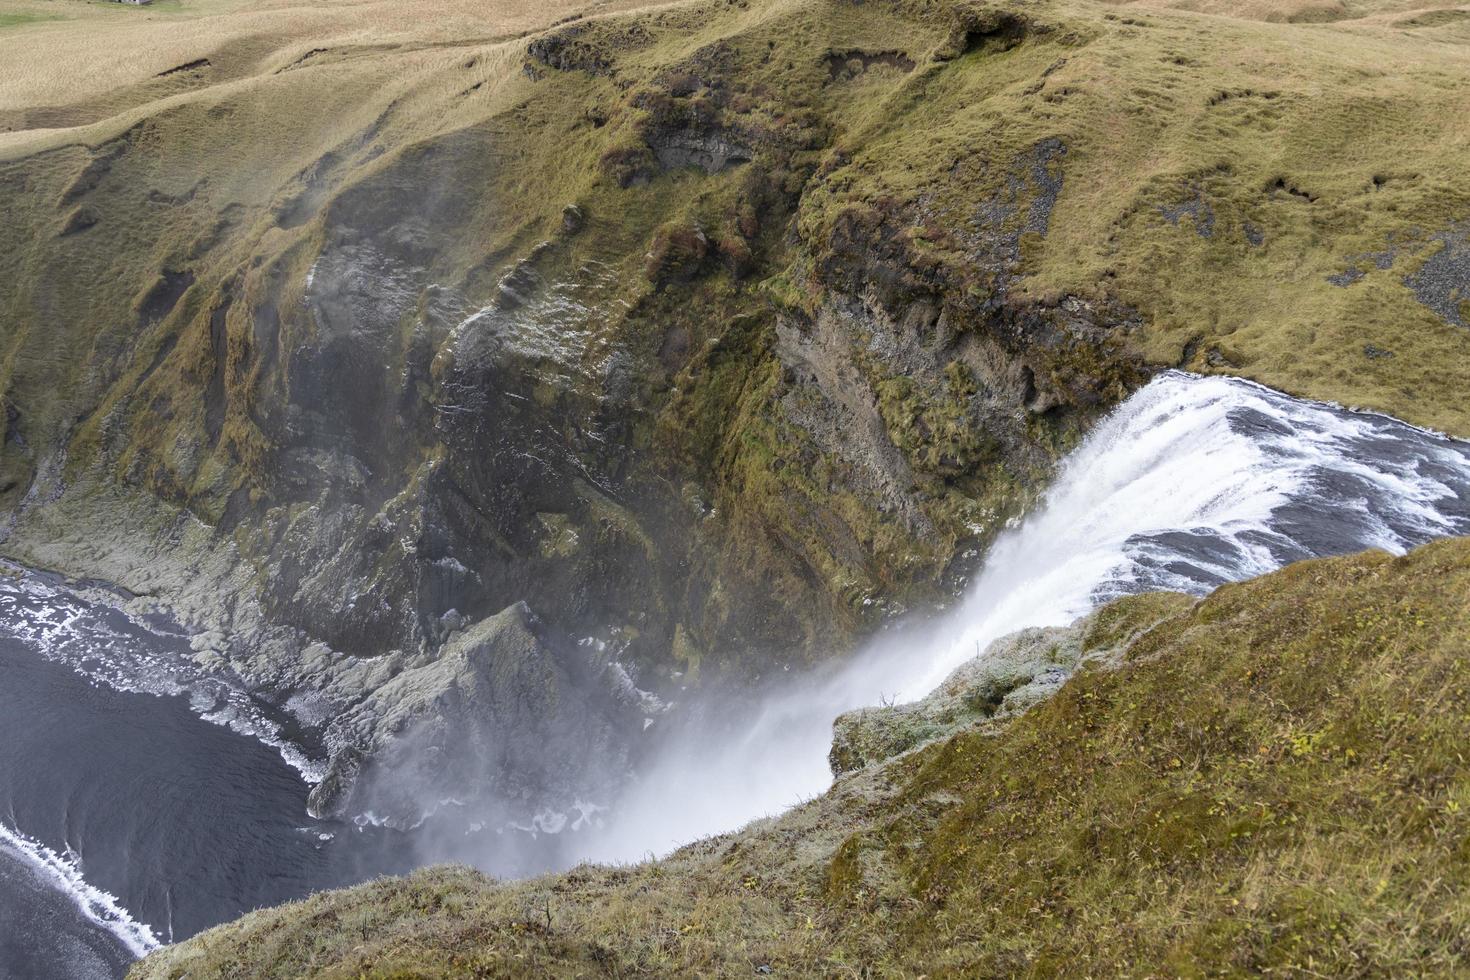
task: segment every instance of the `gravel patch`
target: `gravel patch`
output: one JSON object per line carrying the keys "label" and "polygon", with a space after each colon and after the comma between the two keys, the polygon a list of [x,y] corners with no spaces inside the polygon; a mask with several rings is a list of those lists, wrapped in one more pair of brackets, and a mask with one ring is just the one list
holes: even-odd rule
{"label": "gravel patch", "polygon": [[1203,238],[1213,238],[1215,223],[1215,214],[1199,186],[1195,185],[1190,188],[1192,196],[1175,205],[1158,205],[1159,212],[1171,225],[1178,227],[1182,219],[1187,216],[1192,219],[1196,232]]}
{"label": "gravel patch", "polygon": [[1420,302],[1448,322],[1461,327],[1470,328],[1470,261],[1470,224],[1460,223],[1430,237],[1430,241],[1438,242],[1442,245],[1413,275],[1405,277],[1404,284],[1410,288]]}

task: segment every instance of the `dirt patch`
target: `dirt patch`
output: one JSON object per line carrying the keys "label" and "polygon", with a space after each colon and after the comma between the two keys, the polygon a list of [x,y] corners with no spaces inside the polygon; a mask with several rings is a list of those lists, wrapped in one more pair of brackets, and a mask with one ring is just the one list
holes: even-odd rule
{"label": "dirt patch", "polygon": [[1317,199],[1316,195],[1302,189],[1284,177],[1278,177],[1269,185],[1268,190],[1272,196],[1283,193],[1307,203],[1314,203]]}
{"label": "dirt patch", "polygon": [[[531,60],[552,69],[562,71],[578,71],[595,76],[611,77],[616,74],[611,57],[611,52],[624,52],[645,47],[654,41],[653,34],[640,23],[621,23],[577,24],[533,40],[528,46],[527,53]],[[533,79],[539,76],[529,64],[526,71]]]}
{"label": "dirt patch", "polygon": [[975,228],[982,233],[980,239],[992,265],[1012,270],[1020,265],[1022,237],[1029,233],[1043,237],[1047,234],[1053,209],[1064,182],[1059,159],[1068,153],[1065,144],[1059,138],[1052,137],[1043,140],[1011,161],[1007,169],[1004,186],[978,208]]}
{"label": "dirt patch", "polygon": [[148,290],[139,303],[138,308],[140,320],[144,322],[159,322],[170,313],[178,301],[195,281],[194,272],[165,270],[155,284]]}
{"label": "dirt patch", "polygon": [[328,52],[328,48],[314,48],[309,50],[293,61],[289,64],[277,70],[277,74],[293,70],[304,65],[310,60]]}
{"label": "dirt patch", "polygon": [[131,146],[141,128],[140,124],[117,138],[106,143],[96,151],[93,157],[62,193],[59,204],[66,205],[74,203],[87,194],[98,187],[111,171],[113,166]]}
{"label": "dirt patch", "polygon": [[158,73],[155,77],[162,78],[198,71],[209,68],[212,64],[208,58],[201,58],[174,67]]}
{"label": "dirt patch", "polygon": [[1362,253],[1349,257],[1347,266],[1343,271],[1327,277],[1327,282],[1340,287],[1346,287],[1364,278],[1369,264],[1373,267],[1383,271],[1389,269],[1400,255],[1401,250],[1399,246],[1391,245],[1385,249],[1374,252]]}
{"label": "dirt patch", "polygon": [[825,60],[829,75],[829,82],[847,81],[862,75],[875,66],[892,69],[905,73],[913,72],[915,65],[915,61],[903,52],[894,50],[878,52],[869,52],[857,50],[849,50],[842,52],[834,52],[828,55]]}
{"label": "dirt patch", "polygon": [[1177,204],[1157,206],[1161,216],[1174,227],[1178,227],[1183,218],[1189,217],[1198,235],[1207,239],[1213,237],[1216,217],[1213,209],[1204,196],[1203,189],[1196,184],[1189,188],[1190,196]]}
{"label": "dirt patch", "polygon": [[993,10],[964,10],[959,15],[959,23],[935,55],[937,60],[948,60],[982,50],[999,52],[1009,50],[1024,41],[1033,31],[1032,23],[1025,17],[1005,11]]}

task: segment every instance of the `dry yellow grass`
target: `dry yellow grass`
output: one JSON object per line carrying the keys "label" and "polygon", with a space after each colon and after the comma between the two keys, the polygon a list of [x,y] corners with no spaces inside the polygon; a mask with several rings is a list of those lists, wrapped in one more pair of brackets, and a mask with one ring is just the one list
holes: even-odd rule
{"label": "dry yellow grass", "polygon": [[[275,0],[257,3],[240,0],[167,0],[145,7],[66,0],[5,0],[0,3],[0,153],[26,152],[55,141],[13,132],[38,128],[67,128],[96,121],[178,91],[278,71],[316,47],[361,54],[379,52],[387,59],[424,45],[470,46],[526,34],[572,15],[634,9],[648,4],[626,0],[498,0],[488,4],[463,0],[378,0],[374,2]],[[213,69],[208,79],[169,79],[167,72],[206,58]],[[42,120],[41,127],[21,124],[26,112]],[[20,21],[6,28],[7,15]]]}
{"label": "dry yellow grass", "polygon": [[1405,14],[1452,11],[1466,9],[1452,4],[1427,4],[1422,0],[1105,0],[1128,8],[1184,11],[1281,24],[1324,23],[1357,20],[1388,22],[1400,20]]}

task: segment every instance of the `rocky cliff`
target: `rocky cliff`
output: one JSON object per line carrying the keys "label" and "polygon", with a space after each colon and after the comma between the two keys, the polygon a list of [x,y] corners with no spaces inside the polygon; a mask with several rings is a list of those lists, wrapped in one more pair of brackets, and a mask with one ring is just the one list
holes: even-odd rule
{"label": "rocky cliff", "polygon": [[[689,846],[663,861],[618,868],[585,867],[532,881],[500,885],[466,869],[436,868],[259,912],[154,954],[133,969],[140,978],[322,976],[911,976],[1195,975],[1199,973],[1455,976],[1467,962],[1467,770],[1463,758],[1470,690],[1463,640],[1470,628],[1470,541],[1455,538],[1396,559],[1377,553],[1298,564],[1257,580],[1224,587],[1202,601],[1165,593],[1123,599],[1069,629],[1019,635],[955,674],[937,696],[910,708],[872,711],[839,724],[839,745],[868,747],[826,795],[775,820]],[[1046,678],[1082,665],[1059,689]]]}
{"label": "rocky cliff", "polygon": [[[420,771],[426,799],[473,775],[486,794],[568,796],[596,787],[573,771],[546,781],[511,748],[520,700],[548,707],[540,722],[593,755],[600,778],[616,778],[661,710],[696,687],[835,656],[893,614],[945,600],[991,537],[1043,488],[1054,463],[1091,420],[1162,365],[1231,372],[1464,433],[1466,373],[1464,141],[1432,138],[1447,118],[1470,118],[1460,22],[1372,10],[1333,26],[1295,26],[1091,5],[739,1],[640,9],[508,11],[499,25],[395,5],[242,8],[158,23],[162,42],[100,54],[93,73],[20,86],[0,106],[0,392],[7,422],[0,457],[0,549],[31,564],[113,580],[192,628],[202,669],[229,671],[301,721],[335,756],[318,808],[347,807],[355,772],[379,771],[423,737],[481,746],[474,771]],[[139,39],[126,21],[78,19],[0,33],[10,64],[79,57],[78,38]]]}

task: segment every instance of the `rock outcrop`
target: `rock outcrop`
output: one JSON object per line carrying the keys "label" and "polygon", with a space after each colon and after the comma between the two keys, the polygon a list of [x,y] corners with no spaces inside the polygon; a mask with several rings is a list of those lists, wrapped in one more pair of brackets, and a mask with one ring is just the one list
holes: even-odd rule
{"label": "rock outcrop", "polygon": [[845,713],[836,719],[829,760],[833,775],[840,777],[983,723],[1007,721],[1055,695],[1073,674],[1087,666],[1099,669],[1117,667],[1122,651],[1142,633],[1193,604],[1187,595],[1153,594],[1125,600],[1065,627],[1026,629],[996,641],[982,653],[956,669],[938,688],[918,701],[900,705],[867,707]]}
{"label": "rock outcrop", "polygon": [[626,775],[626,735],[643,727],[638,705],[624,703],[610,686],[616,676],[594,675],[584,657],[556,648],[522,603],[456,632],[443,644],[434,660],[396,675],[329,723],[328,739],[343,746],[334,754],[326,777],[311,793],[310,810],[318,818],[369,811],[394,826],[410,827],[450,799],[462,804],[492,801],[510,810],[570,804],[580,799],[607,798]]}
{"label": "rock outcrop", "polygon": [[[1019,10],[970,2],[775,5],[758,0],[581,17],[555,27],[556,2],[497,38],[426,15],[366,42],[354,7],[298,23],[273,8],[208,21],[145,76],[98,94],[82,71],[43,105],[0,108],[0,317],[0,550],[30,564],[114,581],[194,630],[200,669],[231,672],[339,754],[320,806],[341,806],[352,769],[383,771],[398,734],[377,727],[402,704],[439,704],[384,687],[413,675],[430,691],[461,690],[456,645],[522,601],[538,616],[549,699],[613,720],[624,710],[586,676],[613,676],[671,702],[716,675],[734,684],[839,656],[894,615],[948,601],[998,532],[1043,491],[1058,460],[1094,420],[1163,365],[1248,374],[1285,390],[1377,408],[1451,431],[1469,431],[1470,335],[1454,318],[1464,147],[1422,139],[1445,113],[1441,95],[1388,107],[1368,96],[1355,36],[1320,27],[1308,60],[1292,36],[1218,18],[1206,40],[1187,17],[1158,15],[1138,25],[1101,8],[1052,2]],[[1404,92],[1433,92],[1460,67],[1451,46],[1426,48],[1399,32],[1380,37]],[[582,737],[630,760],[662,726],[589,723]],[[1326,278],[1393,235],[1408,251],[1343,288]],[[0,42],[10,60],[33,57],[7,34]],[[1394,139],[1354,140],[1350,124]],[[136,69],[106,57],[108,78]]]}

